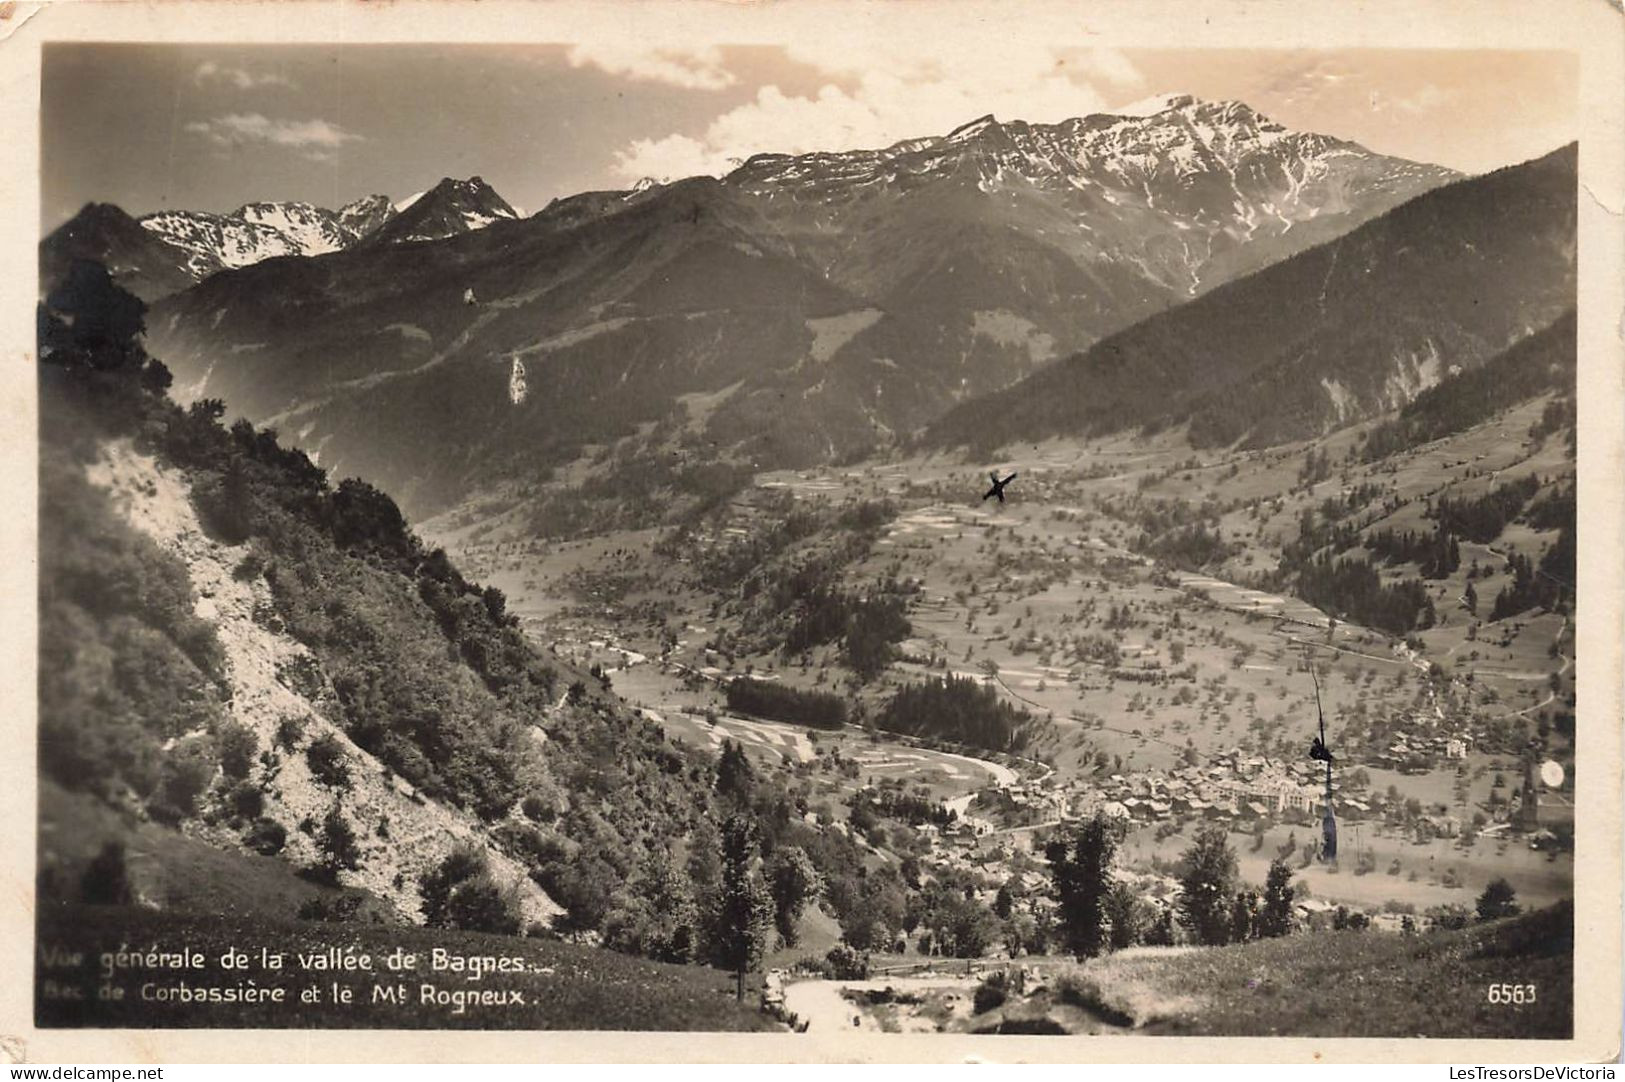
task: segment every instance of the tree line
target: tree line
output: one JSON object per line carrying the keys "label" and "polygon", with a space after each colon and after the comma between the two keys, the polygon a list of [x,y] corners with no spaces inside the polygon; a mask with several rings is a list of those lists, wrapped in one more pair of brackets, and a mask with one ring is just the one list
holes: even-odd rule
{"label": "tree line", "polygon": [[1417,563],[1422,577],[1426,579],[1442,579],[1455,571],[1461,565],[1458,539],[1440,524],[1431,535],[1408,530],[1400,534],[1389,528],[1367,534],[1363,546],[1390,565],[1411,562]]}
{"label": "tree line", "polygon": [[725,693],[728,708],[735,712],[822,729],[835,730],[842,728],[847,721],[846,701],[832,693],[802,690],[779,683],[746,677],[736,677],[728,682]]}
{"label": "tree line", "polygon": [[877,726],[890,731],[934,738],[1000,752],[1017,752],[1026,746],[1033,715],[1002,700],[994,688],[971,677],[949,676],[901,686],[876,717]]}

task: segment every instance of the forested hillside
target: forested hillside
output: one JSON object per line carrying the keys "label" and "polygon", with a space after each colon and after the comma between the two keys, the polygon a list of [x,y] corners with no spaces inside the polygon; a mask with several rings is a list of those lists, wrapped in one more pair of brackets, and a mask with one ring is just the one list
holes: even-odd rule
{"label": "forested hillside", "polygon": [[[735,969],[716,924],[725,888],[766,890],[764,877],[788,860],[838,880],[859,865],[849,838],[805,823],[805,793],[793,796],[782,779],[675,744],[575,668],[538,653],[519,632],[500,592],[466,580],[441,551],[424,547],[388,497],[360,480],[333,482],[305,456],[245,422],[222,428],[220,403],[204,400],[183,411],[165,396],[169,373],[141,348],[142,306],[95,264],[77,263],[42,306],[41,768],[60,791],[120,809],[130,831],[160,823],[228,852],[276,855],[314,882],[381,892],[397,914],[438,926],[525,931],[514,888],[494,872],[514,865],[556,905],[551,930],[669,961],[714,961]],[[428,863],[407,869],[398,853],[421,849],[413,824],[377,811],[437,808],[448,833]],[[155,513],[200,523],[205,534],[169,551],[130,523]],[[83,897],[78,869],[60,866],[48,884],[63,899]],[[191,507],[148,506],[141,486],[190,494]],[[256,686],[252,650],[276,647],[279,664]],[[300,915],[354,920],[360,908],[328,901]],[[255,599],[249,638],[224,610]],[[136,475],[121,504],[107,486],[121,468]],[[739,881],[724,880],[728,838],[742,860]],[[193,577],[229,557],[229,582]],[[300,709],[277,721],[265,705],[297,702]],[[375,860],[396,871],[393,883],[372,874]],[[321,801],[301,818],[292,808]]]}

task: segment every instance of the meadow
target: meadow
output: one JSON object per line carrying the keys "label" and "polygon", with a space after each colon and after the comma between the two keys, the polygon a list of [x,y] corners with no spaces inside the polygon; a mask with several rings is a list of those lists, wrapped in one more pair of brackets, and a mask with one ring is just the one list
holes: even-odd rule
{"label": "meadow", "polygon": [[[732,975],[717,970],[652,962],[606,950],[562,942],[398,926],[278,921],[246,914],[222,916],[154,910],[136,906],[48,905],[39,912],[37,1024],[43,1027],[170,1028],[398,1028],[761,1031],[781,1028],[749,1004],[736,1003]],[[110,982],[101,980],[104,951],[199,951],[205,964],[197,969],[121,968]],[[154,987],[180,984],[204,990],[253,987],[284,990],[283,1003],[154,1001]],[[299,956],[370,957],[371,969],[305,969]],[[225,969],[218,960],[234,949],[248,955],[242,969]],[[261,948],[283,956],[282,969],[261,966]],[[389,958],[415,954],[413,969],[391,969]],[[99,997],[98,989],[109,984],[124,990],[119,999]],[[490,972],[488,962],[473,960],[496,959],[506,972]],[[51,962],[74,953],[81,957],[72,965]],[[52,993],[74,988],[83,999]],[[399,988],[398,999],[374,991]],[[318,1002],[303,999],[313,989]]]}

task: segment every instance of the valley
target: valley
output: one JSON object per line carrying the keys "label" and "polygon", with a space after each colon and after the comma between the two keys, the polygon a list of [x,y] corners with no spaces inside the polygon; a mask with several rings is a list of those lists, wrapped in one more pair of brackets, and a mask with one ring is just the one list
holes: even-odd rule
{"label": "valley", "polygon": [[[40,929],[78,945],[136,935],[293,940],[311,955],[397,944],[515,953],[501,1026],[1176,1035],[1262,1032],[1237,1005],[1266,995],[1278,1032],[1326,1033],[1329,965],[1395,997],[1476,979],[1516,955],[1553,985],[1572,972],[1579,693],[1576,146],[1474,176],[1290,129],[1239,102],[1166,95],[1048,125],[986,116],[945,132],[867,149],[753,155],[719,175],[644,182],[555,199],[528,216],[479,178],[447,179],[405,199],[370,194],[332,211],[307,202],[252,202],[229,214],[92,204],[41,241]],[[1572,1004],[1491,1018],[1473,1007],[1355,998],[1351,1035],[1560,1035]],[[475,1025],[420,1010],[407,1026]]]}
{"label": "valley", "polygon": [[[979,471],[951,455],[899,458],[860,467],[768,472],[674,549],[649,530],[541,545],[497,528],[426,531],[484,579],[499,584],[529,631],[581,666],[598,665],[616,692],[657,717],[669,733],[705,746],[736,738],[761,763],[804,769],[812,754],[854,762],[869,785],[896,778],[895,764],[929,754],[875,728],[832,734],[728,714],[718,683],[742,674],[809,690],[839,689],[875,715],[896,687],[950,672],[986,683],[1035,716],[1020,756],[998,756],[1021,780],[955,777],[953,768],[912,764],[904,777],[939,800],[970,791],[987,831],[972,862],[997,879],[1019,870],[1034,850],[1032,824],[1059,825],[1114,797],[1136,803],[1124,855],[1145,871],[1176,860],[1201,809],[1166,792],[1178,771],[1223,766],[1226,780],[1277,773],[1303,795],[1299,811],[1236,815],[1244,878],[1260,879],[1270,858],[1316,838],[1320,787],[1304,752],[1316,726],[1315,690],[1304,661],[1314,658],[1337,774],[1346,863],[1340,869],[1305,863],[1297,874],[1310,897],[1376,909],[1458,904],[1501,875],[1531,900],[1555,901],[1572,888],[1572,854],[1533,852],[1502,824],[1520,779],[1522,748],[1540,731],[1570,780],[1542,796],[1542,823],[1571,830],[1574,757],[1558,717],[1572,699],[1572,628],[1557,611],[1485,622],[1489,601],[1512,580],[1503,559],[1510,546],[1535,553],[1552,535],[1509,524],[1503,542],[1462,544],[1461,568],[1427,588],[1434,625],[1402,636],[1338,619],[1264,582],[1308,512],[1353,490],[1380,490],[1382,506],[1360,517],[1365,530],[1428,530],[1428,502],[1471,495],[1532,475],[1549,488],[1572,483],[1572,465],[1560,438],[1530,439],[1550,400],[1538,397],[1481,425],[1372,464],[1353,461],[1370,425],[1266,452],[1194,455],[1178,438],[1057,441],[1011,450],[998,466],[1021,472],[1006,505],[980,503]],[[885,503],[891,515],[866,552],[840,569],[840,582],[852,590],[891,576],[910,580],[909,631],[884,675],[861,684],[842,668],[833,645],[788,658],[773,643],[772,618],[697,587],[694,568],[707,548],[744,545],[797,508]],[[1197,573],[1146,556],[1145,516],[1152,512],[1205,523],[1229,542],[1225,557]],[[1317,481],[1304,478],[1306,460],[1344,464]],[[856,781],[825,785],[830,799],[851,798]],[[1475,615],[1462,600],[1468,584],[1482,600]]]}

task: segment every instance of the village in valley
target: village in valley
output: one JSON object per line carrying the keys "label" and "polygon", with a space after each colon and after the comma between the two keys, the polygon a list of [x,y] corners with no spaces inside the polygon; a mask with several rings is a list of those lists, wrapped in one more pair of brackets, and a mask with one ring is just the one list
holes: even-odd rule
{"label": "village in valley", "polygon": [[[1501,624],[1499,639],[1478,631],[1449,582],[1438,589],[1439,628],[1398,637],[1327,616],[1301,599],[1243,583],[1264,566],[1259,549],[1238,545],[1227,565],[1196,573],[1146,555],[1141,521],[1157,492],[1196,489],[1215,476],[1198,513],[1228,530],[1243,522],[1271,547],[1290,537],[1302,509],[1362,486],[1367,470],[1304,481],[1300,454],[1244,455],[1198,463],[1141,446],[1120,455],[1043,447],[1002,509],[953,497],[975,483],[944,462],[770,475],[717,516],[686,530],[504,546],[499,530],[451,536],[464,561],[501,586],[532,627],[675,735],[716,752],[731,741],[805,789],[808,821],[857,837],[877,866],[903,862],[967,878],[986,907],[1036,916],[1053,906],[1045,845],[1098,814],[1119,827],[1118,874],[1146,900],[1145,926],[1175,906],[1180,856],[1203,824],[1218,824],[1233,838],[1242,881],[1261,885],[1272,859],[1292,867],[1298,927],[1358,926],[1397,933],[1458,924],[1490,882],[1506,878],[1529,905],[1561,899],[1572,881],[1572,759],[1552,743],[1568,684],[1520,673],[1535,655],[1567,654],[1569,623],[1557,613]],[[820,567],[833,583],[905,597],[910,628],[886,668],[862,683],[845,673],[835,645],[784,653],[782,615],[758,601],[772,579],[799,565]],[[904,683],[946,676],[983,686],[1030,717],[1025,744],[1001,752],[876,725],[887,696]],[[729,710],[727,686],[736,679],[850,696],[855,716],[834,733]],[[1443,462],[1468,481],[1499,467],[1539,468],[1541,446],[1477,450],[1436,447],[1384,483],[1400,522]],[[867,505],[886,508],[861,544],[824,525]],[[1533,750],[1537,724],[1570,776],[1541,780]],[[929,932],[897,933],[898,965],[932,955]],[[1307,755],[1322,714],[1337,762],[1330,771]],[[1335,860],[1322,859],[1327,788],[1342,841]],[[715,564],[729,568],[722,597],[695,588]],[[1504,573],[1487,565],[1468,582],[1490,598]],[[1024,945],[997,943],[990,956],[1024,955]],[[779,536],[805,511],[805,536]],[[1336,453],[1334,440],[1306,455]],[[658,556],[632,558],[642,544]]]}

